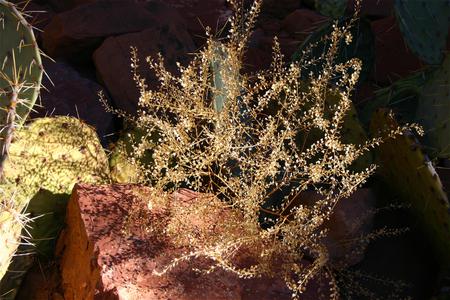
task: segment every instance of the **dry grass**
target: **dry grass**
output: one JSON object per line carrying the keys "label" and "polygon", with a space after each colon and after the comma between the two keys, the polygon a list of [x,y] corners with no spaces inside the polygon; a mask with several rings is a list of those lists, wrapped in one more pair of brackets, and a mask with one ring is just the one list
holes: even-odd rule
{"label": "dry grass", "polygon": [[[347,197],[366,182],[377,166],[371,165],[359,172],[351,171],[350,166],[362,155],[383,141],[380,137],[369,140],[362,144],[345,144],[342,140],[342,124],[351,104],[350,98],[361,69],[361,62],[354,58],[340,65],[334,61],[340,41],[351,42],[349,27],[356,17],[345,28],[336,27],[326,40],[329,45],[328,51],[313,61],[306,50],[300,61],[286,64],[275,39],[273,49],[273,59],[270,69],[251,75],[242,73],[242,62],[246,46],[262,2],[257,0],[249,11],[244,11],[239,4],[231,1],[236,13],[230,20],[230,31],[226,40],[217,40],[208,31],[208,41],[204,49],[197,53],[187,67],[179,67],[180,76],[173,75],[164,68],[163,58],[147,59],[150,67],[158,76],[160,83],[158,90],[149,90],[144,80],[136,72],[138,62],[136,49],[132,49],[134,77],[141,92],[138,115],[130,118],[148,136],[135,145],[131,162],[142,167],[145,182],[152,186],[155,195],[176,209],[177,203],[169,196],[180,188],[188,188],[200,193],[203,205],[179,206],[176,219],[178,225],[165,229],[173,238],[190,247],[191,251],[159,272],[164,273],[175,267],[180,260],[207,257],[213,261],[210,271],[218,266],[243,277],[273,275],[275,260],[295,299],[300,296],[309,280],[319,273],[325,273],[334,287],[327,250],[322,241],[327,232],[323,228],[324,222],[330,217],[337,202]],[[212,234],[191,234],[189,224],[194,216],[216,216],[218,210],[229,211],[224,218],[217,218],[216,225],[222,230],[214,230]],[[240,249],[252,249],[257,260],[252,266],[242,267],[233,262]],[[319,76],[308,75],[308,81],[300,81],[301,75],[310,65],[319,63],[324,66]],[[323,197],[311,205],[302,204],[301,193],[313,190]],[[147,153],[154,153],[151,167],[141,164],[138,159]],[[326,101],[329,93],[338,94],[338,102],[332,104]],[[308,133],[320,131],[320,137],[307,143]],[[401,134],[410,125],[389,132],[390,137]],[[283,191],[283,197],[272,199],[277,191]],[[268,200],[274,201],[278,205],[267,206]],[[333,288],[332,295],[337,298],[337,288]],[[156,132],[159,137],[157,141],[152,140]]]}

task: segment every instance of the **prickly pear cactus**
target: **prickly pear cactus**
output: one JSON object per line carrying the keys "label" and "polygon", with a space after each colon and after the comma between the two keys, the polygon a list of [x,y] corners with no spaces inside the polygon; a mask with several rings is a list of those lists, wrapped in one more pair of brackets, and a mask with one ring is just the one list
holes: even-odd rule
{"label": "prickly pear cactus", "polygon": [[411,50],[420,58],[429,64],[437,64],[441,63],[446,45],[449,25],[450,11],[450,6],[448,1],[434,1],[424,0],[420,1],[416,0],[395,0],[395,12],[400,29],[402,32],[405,40]]}
{"label": "prickly pear cactus", "polygon": [[17,127],[22,125],[33,106],[37,98],[39,92],[43,70],[40,54],[31,26],[25,19],[15,5],[4,0],[0,0],[0,107],[0,125],[2,129],[0,133],[0,174],[7,155],[8,149],[14,134],[14,131]]}
{"label": "prickly pear cactus", "polygon": [[223,65],[225,59],[227,58],[225,53],[223,47],[221,47],[220,43],[216,43],[216,44],[212,46],[214,54],[213,59],[211,62],[211,68],[214,91],[212,93],[212,97],[213,107],[215,111],[219,112],[223,109],[226,99],[226,92],[225,88],[226,88],[222,72],[225,72]]}
{"label": "prickly pear cactus", "polygon": [[[1,249],[0,253],[0,278],[2,278],[7,271],[12,258],[22,238],[21,233],[30,221],[29,217],[23,213],[23,205],[26,201],[26,196],[21,193],[18,193],[13,186],[2,185],[0,188],[0,243]],[[0,292],[0,298],[4,294]]]}
{"label": "prickly pear cactus", "polygon": [[0,280],[0,295],[3,295],[2,300],[14,300],[27,270],[32,266],[36,259],[35,252],[40,262],[44,263],[54,257],[56,242],[58,236],[64,225],[66,205],[70,197],[68,194],[55,194],[46,190],[40,190],[32,198],[27,206],[25,213],[30,216],[35,216],[35,219],[29,221],[27,230],[22,229],[22,236],[27,237],[28,243],[22,243],[18,248],[8,268],[9,272]]}
{"label": "prickly pear cactus", "polygon": [[[75,183],[79,182],[94,183],[109,183],[109,169],[107,157],[94,130],[77,119],[69,117],[57,117],[55,118],[44,118],[35,120],[30,126],[18,130],[10,149],[10,154],[4,169],[4,183],[0,184],[0,189],[7,191],[10,196],[15,211],[21,213],[35,194],[42,188],[54,193],[69,195]],[[0,265],[0,277],[3,277],[9,262],[19,243],[22,226],[17,221],[17,217],[10,213],[2,213],[0,239],[9,239],[11,247],[2,251]]]}
{"label": "prickly pear cactus", "polygon": [[434,157],[442,157],[446,158],[450,157],[450,56],[448,54],[441,67],[434,72],[424,86],[421,92],[416,112],[416,120],[424,127],[425,131],[424,143],[426,147],[427,152]]}
{"label": "prickly pear cactus", "polygon": [[[395,139],[389,139],[377,148],[377,152],[380,163],[380,173],[386,182],[394,191],[398,191],[402,200],[411,206],[411,210],[415,215],[432,242],[436,254],[444,268],[448,268],[450,264],[450,208],[447,196],[443,189],[440,179],[428,158],[422,153],[418,141],[412,133],[407,133]],[[371,131],[374,136],[380,136],[380,132],[385,132],[398,126],[392,115],[386,110],[379,110],[374,116],[371,123]]]}
{"label": "prickly pear cactus", "polygon": [[138,164],[134,163],[130,158],[134,153],[134,145],[144,140],[155,145],[156,145],[159,136],[155,133],[149,136],[145,135],[145,133],[135,127],[134,129],[126,130],[120,135],[118,140],[113,146],[109,160],[109,163],[112,181],[118,183],[137,183],[142,182],[143,176],[140,166],[144,167],[153,164],[152,152],[148,151],[138,158]]}
{"label": "prickly pear cactus", "polygon": [[107,157],[99,141],[94,129],[75,118],[69,117],[56,117],[54,118],[44,118],[35,120],[30,126],[18,131],[15,140],[10,149],[10,157],[5,167],[5,178],[7,182],[16,183],[23,187],[33,190],[33,195],[40,187],[55,193],[70,193],[75,182],[98,183],[107,183],[109,179],[109,169]]}
{"label": "prickly pear cactus", "polygon": [[241,95],[240,74],[240,70],[236,67],[240,65],[237,62],[238,58],[234,55],[230,55],[227,51],[229,51],[226,46],[218,42],[212,42],[208,49],[213,53],[211,61],[210,60],[212,82],[211,84],[212,88],[211,95],[212,101],[212,105],[215,111],[220,112],[223,110],[227,98],[237,98]]}
{"label": "prickly pear cactus", "polygon": [[395,112],[396,116],[401,118],[404,122],[411,122],[415,121],[415,114],[422,89],[425,84],[430,77],[435,68],[427,68],[410,76],[398,80],[389,86],[375,91],[375,95],[363,108],[359,110],[359,115],[362,122],[365,126],[368,126],[373,115],[379,108],[387,108],[391,109]]}

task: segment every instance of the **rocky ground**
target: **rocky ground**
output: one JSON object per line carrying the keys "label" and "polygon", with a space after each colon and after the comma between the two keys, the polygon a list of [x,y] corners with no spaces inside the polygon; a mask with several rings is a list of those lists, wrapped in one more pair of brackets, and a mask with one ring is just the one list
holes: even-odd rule
{"label": "rocky ground", "polygon": [[[162,54],[169,70],[176,72],[176,62],[187,65],[191,53],[201,48],[205,41],[205,27],[209,26],[219,34],[231,12],[229,4],[224,0],[32,0],[24,9],[29,11],[35,27],[40,48],[50,57],[43,60],[47,75],[44,81],[45,88],[41,94],[41,106],[37,108],[32,117],[48,115],[69,115],[78,117],[96,128],[104,146],[108,147],[122,127],[121,120],[104,109],[99,100],[98,94],[100,90],[106,94],[110,105],[132,114],[136,111],[139,94],[132,77],[130,65],[130,45],[138,48],[141,65],[139,70],[151,87],[157,80],[145,65],[145,57]],[[293,0],[265,0],[260,17],[248,46],[245,71],[249,72],[265,68],[270,64],[272,43],[275,36],[279,39],[282,52],[288,60],[312,31],[323,25],[328,19],[315,11],[308,5],[309,1]],[[375,40],[375,64],[368,81],[359,87],[354,96],[356,104],[370,101],[376,87],[384,86],[421,68],[424,64],[407,49],[392,12],[393,0],[365,0],[362,7],[362,14],[368,18]],[[107,273],[94,264],[92,268],[72,269],[74,265],[89,264],[92,254],[107,259],[103,240],[92,237],[99,232],[89,229],[77,236],[79,244],[86,243],[86,249],[69,249],[67,254],[73,274],[66,275],[65,290],[61,289],[61,278],[54,273],[55,266],[50,265],[44,270],[37,268],[27,276],[24,286],[19,295],[20,299],[86,299],[75,291],[71,294],[66,291],[81,288],[85,291],[101,293],[95,299],[136,299],[136,294],[121,298],[116,294],[102,293],[104,287],[90,286],[100,277],[106,279]],[[404,257],[398,255],[421,243],[412,235],[408,235],[399,242],[386,242],[398,252],[380,255],[384,248],[378,244],[368,249],[368,259],[359,264],[361,270],[378,270],[381,266],[392,265],[394,278],[404,279],[407,272],[393,262],[402,257],[401,265],[410,265],[424,275],[411,274],[405,278],[414,284],[433,272],[427,264],[422,264],[424,250],[419,247]],[[254,299],[248,291],[255,289],[267,299],[289,299],[282,284],[274,283],[268,286],[264,280],[244,283],[233,277],[220,277],[224,287],[217,295],[211,285],[201,290],[194,279],[184,282],[193,299],[206,290],[211,293],[209,299]],[[110,187],[94,191],[102,196],[100,202],[111,198],[122,200],[127,197],[123,187],[114,188]],[[88,193],[93,193],[93,187],[81,186],[72,198],[72,210],[80,208],[73,205],[73,201],[86,199]],[[81,214],[68,211],[69,217],[73,218],[72,226],[80,223],[76,216],[88,216],[95,208],[81,207]],[[427,288],[413,287],[411,293],[422,296],[428,293]],[[172,282],[151,282],[155,286],[182,284],[171,278]],[[175,290],[166,291],[171,299],[181,299]],[[60,247],[71,245],[62,237]],[[105,216],[105,222],[111,221],[111,216]],[[19,6],[24,5],[22,0],[17,0]],[[82,274],[83,270],[89,270],[89,274]],[[347,10],[352,10],[351,0]],[[129,208],[117,208],[125,211]],[[314,293],[310,299],[316,299]]]}

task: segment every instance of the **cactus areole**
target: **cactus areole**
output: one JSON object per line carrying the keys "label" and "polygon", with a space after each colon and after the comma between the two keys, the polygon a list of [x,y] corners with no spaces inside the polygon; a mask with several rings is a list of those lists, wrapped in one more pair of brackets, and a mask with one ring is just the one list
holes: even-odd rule
{"label": "cactus areole", "polygon": [[0,113],[0,175],[3,176],[3,166],[8,154],[9,147],[14,135],[14,131],[23,124],[27,116],[31,110],[38,96],[42,78],[43,70],[39,49],[31,26],[25,19],[20,11],[11,3],[6,1],[0,0],[0,104],[1,108]]}

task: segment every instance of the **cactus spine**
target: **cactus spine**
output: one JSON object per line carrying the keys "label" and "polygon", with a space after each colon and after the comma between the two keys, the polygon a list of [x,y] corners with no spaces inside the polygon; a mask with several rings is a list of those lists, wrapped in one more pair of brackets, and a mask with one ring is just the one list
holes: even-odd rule
{"label": "cactus spine", "polygon": [[0,106],[4,108],[0,112],[0,153],[0,174],[3,178],[3,171],[15,130],[21,126],[34,105],[39,93],[43,70],[40,53],[31,25],[25,19],[19,10],[12,3],[2,0],[0,0]]}
{"label": "cactus spine", "polygon": [[[17,130],[9,151],[9,158],[5,161],[4,180],[0,187],[11,194],[15,193],[14,206],[19,213],[46,213],[55,208],[61,210],[61,204],[56,205],[58,200],[68,198],[74,185],[79,182],[105,184],[110,182],[108,160],[94,129],[75,118],[62,116],[51,118],[41,118],[34,121],[30,125]],[[20,278],[10,278],[16,277],[30,267],[32,261],[21,256],[12,258],[21,240],[21,230],[23,235],[23,228],[12,215],[0,212],[0,242],[4,239],[9,238],[8,247],[2,252],[0,264],[0,277],[4,277],[0,283],[0,295],[4,292],[11,291],[9,295],[15,295],[18,286],[11,286],[13,282],[20,283]],[[59,226],[52,218],[45,217],[36,222],[29,223],[28,240],[35,242],[39,236],[47,239],[56,237],[53,230]],[[48,252],[49,244],[40,242],[35,243],[39,253]],[[48,190],[47,196],[42,196],[42,189]],[[8,266],[13,269],[5,274]],[[14,259],[14,264],[10,265],[10,259]],[[56,215],[58,211],[53,210]]]}

